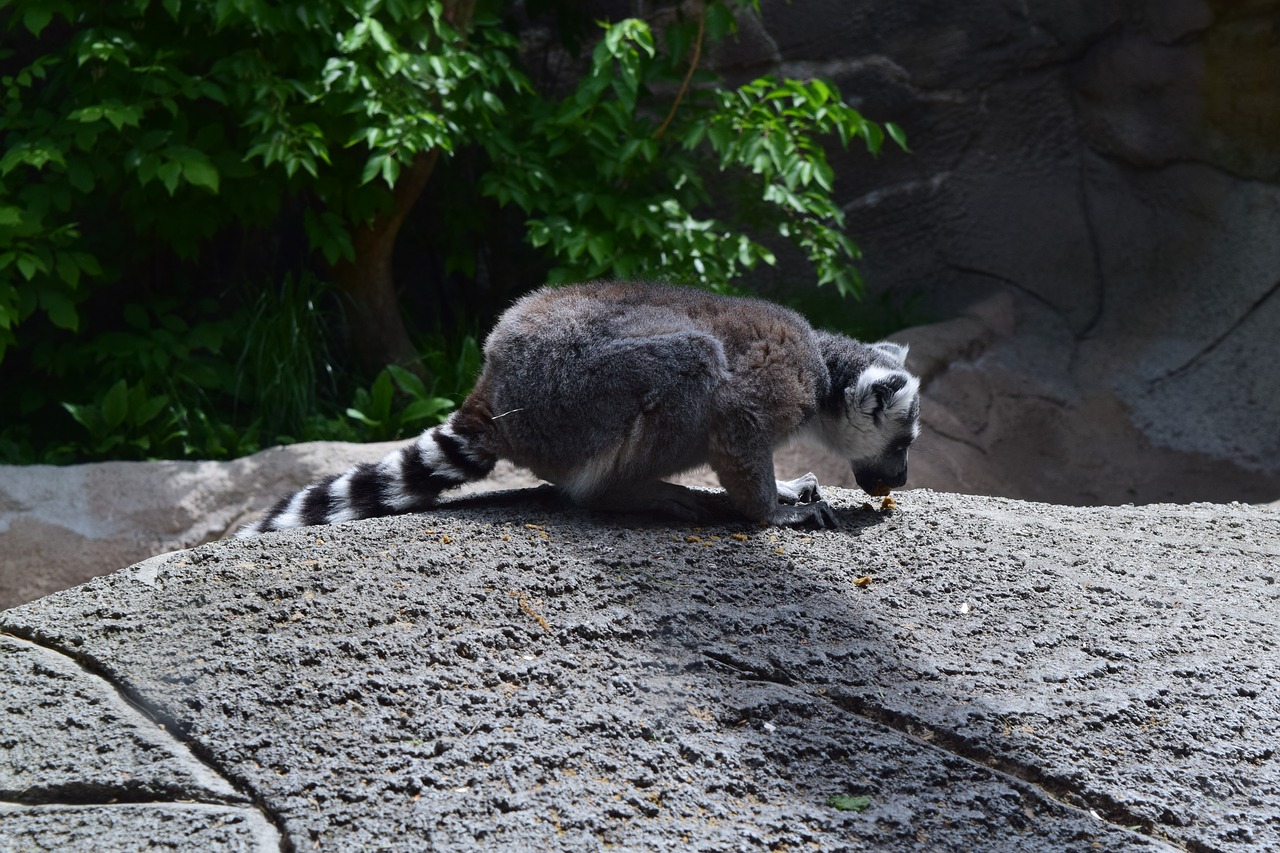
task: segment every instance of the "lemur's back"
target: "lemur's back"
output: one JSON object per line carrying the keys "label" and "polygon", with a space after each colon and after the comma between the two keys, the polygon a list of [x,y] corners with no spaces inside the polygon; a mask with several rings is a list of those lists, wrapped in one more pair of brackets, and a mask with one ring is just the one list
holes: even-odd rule
{"label": "lemur's back", "polygon": [[807,428],[840,449],[877,482],[905,479],[906,447],[915,434],[917,382],[901,368],[905,350],[890,344],[868,345],[812,329],[797,313],[762,300],[719,296],[690,289],[640,283],[611,282],[542,289],[516,302],[501,318],[485,343],[485,366],[471,395],[446,423],[375,465],[361,466],[288,497],[244,535],[290,526],[419,510],[433,505],[441,490],[486,475],[498,458],[506,458],[560,486],[574,501],[594,507],[659,511],[689,519],[705,515],[705,497],[662,480],[697,465],[711,464],[741,515],[777,523],[834,523],[811,475],[786,483],[773,481],[772,451],[777,444]]}
{"label": "lemur's back", "polygon": [[587,473],[610,474],[628,484],[639,478],[662,478],[708,461],[708,443],[729,411],[745,413],[774,441],[794,431],[815,413],[816,397],[827,375],[811,330],[799,315],[765,301],[721,297],[693,290],[652,285],[594,284],[539,291],[521,300],[504,315],[486,342],[486,365],[481,384],[495,416],[492,451],[584,496]]}

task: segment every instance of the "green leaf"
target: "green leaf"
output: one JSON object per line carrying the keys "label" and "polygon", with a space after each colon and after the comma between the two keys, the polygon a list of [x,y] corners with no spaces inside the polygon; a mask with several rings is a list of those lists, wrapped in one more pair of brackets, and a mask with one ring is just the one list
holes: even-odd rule
{"label": "green leaf", "polygon": [[381,153],[376,154],[371,154],[366,161],[362,173],[360,181],[362,185],[367,184],[373,180],[383,169],[383,160],[388,159],[388,155]]}
{"label": "green leaf", "polygon": [[22,209],[14,206],[0,206],[0,226],[12,226],[19,225],[22,221]]}
{"label": "green leaf", "polygon": [[156,173],[164,185],[170,196],[175,194],[181,174],[183,170],[183,165],[180,161],[174,160],[169,160],[158,167]]}
{"label": "green leaf", "polygon": [[169,396],[161,394],[153,397],[145,397],[143,402],[134,408],[131,419],[135,427],[145,426],[163,411],[169,403]]}
{"label": "green leaf", "polygon": [[94,190],[95,180],[93,170],[83,158],[74,157],[67,164],[67,174],[69,183],[77,190],[86,194]]}
{"label": "green leaf", "polygon": [[415,401],[405,408],[401,414],[402,423],[409,424],[436,417],[442,412],[447,411],[453,407],[453,401],[446,398],[434,397]]}
{"label": "green leaf", "polygon": [[884,129],[891,139],[904,151],[910,152],[908,145],[905,131],[897,124],[887,121],[884,125]]}
{"label": "green leaf", "polygon": [[39,37],[44,28],[49,24],[52,18],[52,9],[42,7],[36,7],[28,8],[23,17],[23,23],[32,34]]}
{"label": "green leaf", "polygon": [[381,422],[372,419],[356,408],[348,408],[344,411],[347,416],[364,424],[367,426],[375,428],[381,426]]}
{"label": "green leaf", "polygon": [[395,45],[380,22],[375,18],[370,18],[366,19],[368,25],[369,32],[376,44],[385,52],[389,54],[393,54],[397,53],[397,49]]}
{"label": "green leaf", "polygon": [[404,392],[417,399],[426,398],[427,392],[421,379],[417,376],[401,366],[393,364],[387,364],[386,369],[397,386]]}
{"label": "green leaf", "polygon": [[206,187],[216,194],[219,188],[219,174],[217,170],[209,160],[201,154],[199,159],[186,160],[182,165],[182,173],[188,182],[194,185]]}
{"label": "green leaf", "polygon": [[866,796],[834,795],[825,800],[825,804],[830,807],[843,811],[848,811],[861,812],[869,808],[871,801],[870,797]]}
{"label": "green leaf", "polygon": [[109,429],[115,429],[123,422],[128,412],[128,389],[126,381],[122,379],[114,384],[104,397],[101,408],[103,421]]}
{"label": "green leaf", "polygon": [[39,292],[39,303],[46,313],[50,321],[56,326],[73,332],[78,331],[78,313],[72,300],[64,293],[46,287]]}
{"label": "green leaf", "polygon": [[371,388],[371,399],[370,410],[380,421],[386,421],[390,413],[394,391],[390,371],[384,370],[376,378]]}
{"label": "green leaf", "polygon": [[76,261],[81,270],[92,276],[100,276],[104,273],[97,260],[93,255],[86,252],[74,252]]}
{"label": "green leaf", "polygon": [[381,167],[381,174],[388,187],[394,189],[400,170],[400,164],[394,157],[388,156],[383,160]]}
{"label": "green leaf", "polygon": [[862,130],[862,134],[865,140],[868,151],[874,154],[878,154],[881,148],[885,135],[880,126],[868,120],[863,126]]}
{"label": "green leaf", "polygon": [[60,278],[73,289],[78,286],[81,271],[76,258],[76,253],[63,251],[56,254],[56,261],[55,268]]}
{"label": "green leaf", "polygon": [[19,270],[26,280],[30,281],[40,272],[45,271],[38,258],[32,255],[27,254],[17,255],[16,263]]}
{"label": "green leaf", "polygon": [[86,405],[78,405],[64,402],[60,404],[71,416],[75,420],[92,434],[96,432],[99,425],[98,412],[95,407]]}
{"label": "green leaf", "polygon": [[736,29],[736,23],[732,11],[724,2],[710,3],[706,9],[706,31],[708,38],[712,41],[722,41],[728,34]]}

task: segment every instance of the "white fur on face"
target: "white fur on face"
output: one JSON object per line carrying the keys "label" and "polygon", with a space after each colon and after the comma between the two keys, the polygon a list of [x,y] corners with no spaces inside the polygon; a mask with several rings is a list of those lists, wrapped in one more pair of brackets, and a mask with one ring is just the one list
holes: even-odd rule
{"label": "white fur on face", "polygon": [[[908,432],[913,440],[919,433],[918,418],[912,418],[911,414],[919,395],[919,379],[904,370],[873,365],[864,370],[853,387],[846,389],[847,406],[842,418],[819,417],[816,424],[819,439],[832,450],[852,461],[877,459]],[[875,384],[893,376],[903,376],[903,384],[882,406],[875,390]]]}
{"label": "white fur on face", "polygon": [[893,419],[901,419],[908,416],[912,400],[919,395],[919,379],[903,370],[871,365],[859,376],[854,394],[855,407],[864,414],[871,415],[880,407],[874,388],[877,383],[894,376],[906,377],[904,384],[884,406],[883,415]]}

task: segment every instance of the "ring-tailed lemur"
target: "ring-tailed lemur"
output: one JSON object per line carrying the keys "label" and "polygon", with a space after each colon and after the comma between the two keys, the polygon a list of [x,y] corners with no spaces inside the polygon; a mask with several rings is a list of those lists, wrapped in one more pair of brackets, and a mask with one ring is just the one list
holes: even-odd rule
{"label": "ring-tailed lemur", "polygon": [[714,295],[692,289],[642,283],[602,282],[537,290],[516,302],[501,318],[485,343],[485,364],[472,393],[446,421],[375,464],[362,464],[284,498],[261,519],[238,532],[241,538],[284,528],[419,511],[432,507],[442,491],[486,476],[502,457],[555,484],[579,505],[620,510],[657,511],[690,521],[707,516],[707,495],[662,480],[707,463],[715,471],[733,506],[746,519],[780,525],[836,525],[812,472],[791,482],[774,480],[773,448],[806,430],[849,460],[861,488],[882,495],[906,481],[908,448],[919,431],[919,380],[904,369],[906,346],[886,342],[869,344],[812,328],[799,314],[764,300]]}

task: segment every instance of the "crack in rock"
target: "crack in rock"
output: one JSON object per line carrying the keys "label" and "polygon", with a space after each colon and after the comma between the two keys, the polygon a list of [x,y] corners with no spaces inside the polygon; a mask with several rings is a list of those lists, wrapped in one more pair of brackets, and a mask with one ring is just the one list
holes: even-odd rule
{"label": "crack in rock", "polygon": [[[216,825],[244,824],[238,835],[252,838],[252,849],[288,851],[290,846],[276,819],[252,794],[235,785],[207,759],[199,756],[197,747],[147,711],[142,702],[113,681],[96,662],[29,637],[0,631],[0,671],[9,687],[0,710],[7,722],[0,740],[0,825],[8,828],[1,834],[73,831],[89,839],[91,817],[105,809],[113,813],[131,809],[147,825],[159,826],[179,819],[165,810],[211,810],[227,817]],[[68,809],[80,809],[64,826],[54,817]],[[119,816],[103,820],[115,826]]]}
{"label": "crack in rock", "polygon": [[954,733],[905,713],[891,710],[859,694],[814,691],[774,661],[765,664],[742,655],[718,650],[703,650],[702,655],[737,674],[741,679],[766,682],[797,690],[814,701],[824,702],[873,724],[893,730],[925,748],[939,750],[966,762],[978,765],[999,777],[1012,787],[1053,802],[1072,811],[1087,814],[1100,821],[1131,832],[1143,826],[1142,835],[1149,841],[1165,846],[1169,850],[1179,849],[1155,832],[1150,821],[1133,813],[1115,799],[1100,792],[1081,793],[1067,780],[1046,776],[1038,767],[999,756]]}
{"label": "crack in rock", "polygon": [[1225,330],[1184,363],[1163,375],[1151,381],[1149,385],[1158,385],[1166,381],[1181,377],[1206,357],[1229,338],[1273,297],[1280,292],[1280,279],[1257,299]]}

